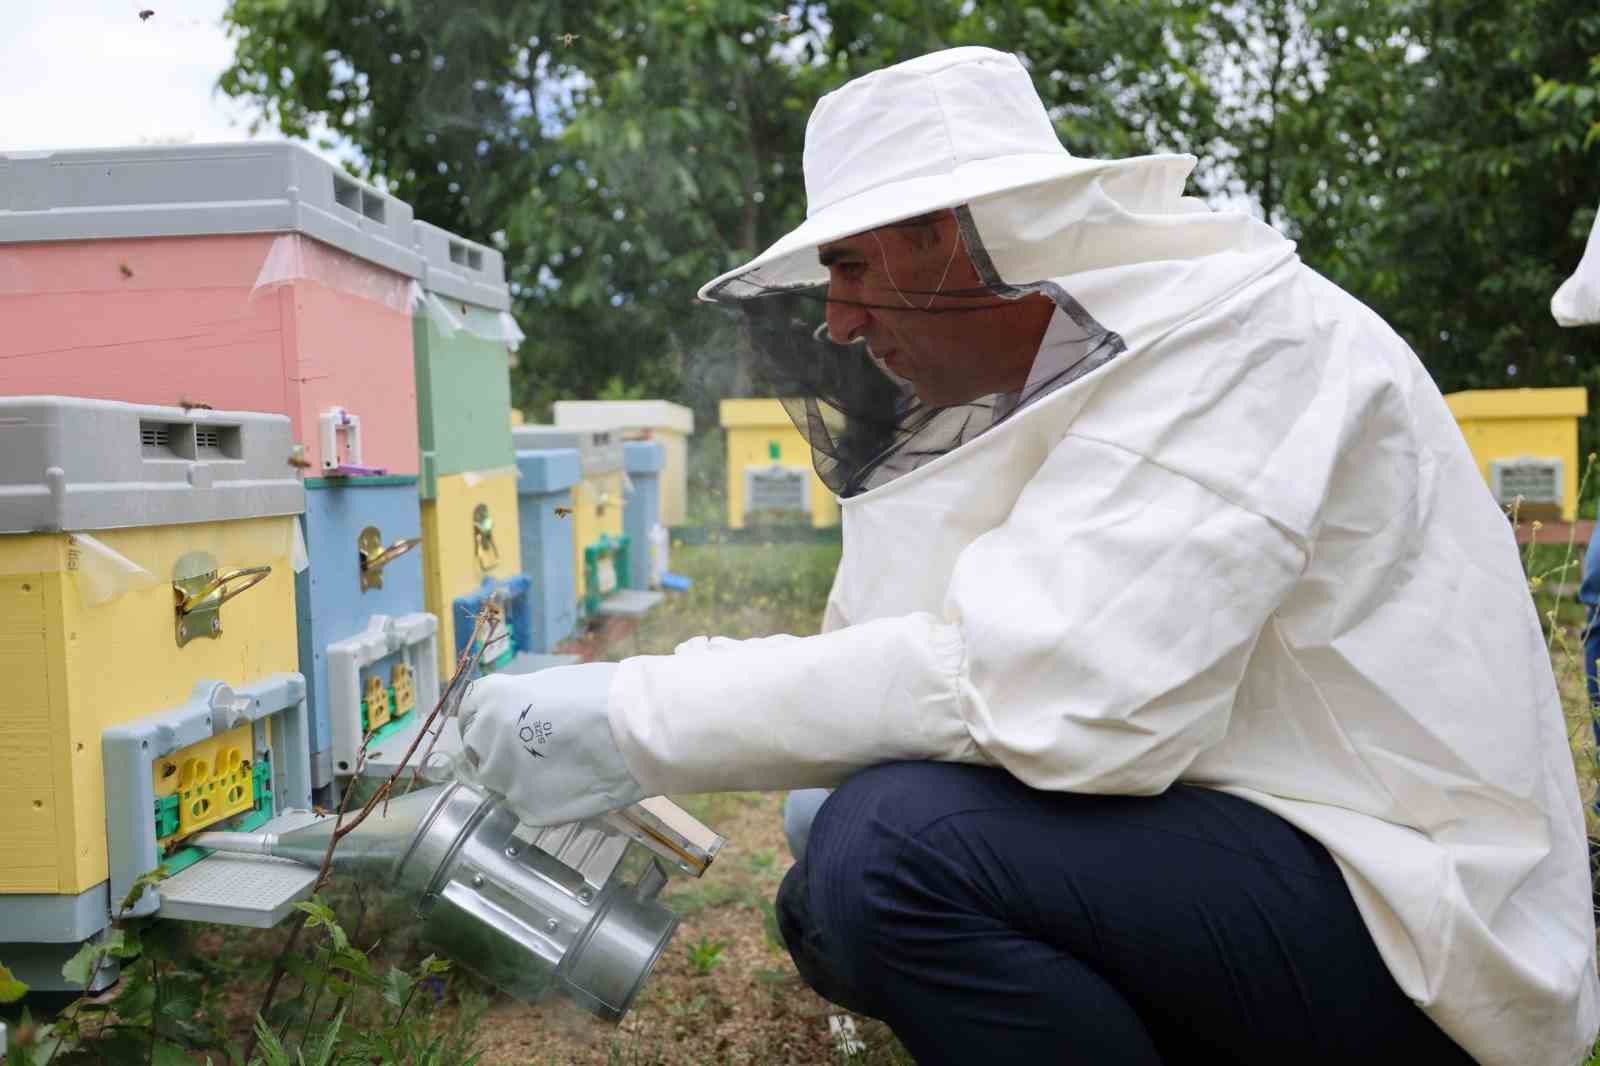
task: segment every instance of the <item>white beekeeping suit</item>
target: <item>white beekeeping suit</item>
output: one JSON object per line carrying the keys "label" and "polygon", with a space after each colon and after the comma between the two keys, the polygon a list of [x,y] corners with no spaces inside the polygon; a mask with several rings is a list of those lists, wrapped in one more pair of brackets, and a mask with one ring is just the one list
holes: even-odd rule
{"label": "white beekeeping suit", "polygon": [[[930,211],[956,209],[967,249],[991,293],[1044,293],[1079,333],[1051,387],[1003,418],[959,409],[919,410],[895,385],[851,378],[868,361],[817,355],[816,397],[784,393],[842,502],[844,551],[820,636],[691,642],[674,655],[629,658],[603,678],[611,738],[593,741],[583,758],[609,769],[608,796],[833,785],[866,766],[899,759],[996,763],[1036,789],[1152,795],[1181,780],[1232,793],[1272,810],[1322,843],[1336,860],[1397,984],[1476,1060],[1494,1066],[1574,1064],[1586,1055],[1600,1022],[1584,820],[1559,695],[1512,536],[1437,389],[1411,350],[1375,314],[1299,262],[1292,244],[1248,216],[1210,212],[1181,194],[1193,159],[1168,155],[1111,162],[1073,158],[1060,147],[1018,61],[990,50],[957,48],[866,76],[818,104],[805,152],[809,220],[754,261],[706,286],[705,298],[761,305],[827,282],[817,245]],[[897,123],[909,98],[939,110],[930,120]],[[881,76],[922,81],[880,105]],[[851,407],[850,395],[877,396],[884,417]],[[936,131],[927,143],[905,143],[904,129]],[[799,336],[780,315],[769,336]]]}

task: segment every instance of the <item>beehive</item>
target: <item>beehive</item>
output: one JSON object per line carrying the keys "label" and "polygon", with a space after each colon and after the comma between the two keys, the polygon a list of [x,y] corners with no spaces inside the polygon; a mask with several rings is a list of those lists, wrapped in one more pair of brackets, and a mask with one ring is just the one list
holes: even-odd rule
{"label": "beehive", "polygon": [[627,484],[622,441],[609,432],[570,430],[549,426],[517,426],[512,432],[518,451],[559,448],[577,450],[580,458],[580,479],[572,488],[573,565],[578,600],[591,615],[600,601],[628,584],[619,568],[626,568],[630,546],[626,543],[623,519]]}
{"label": "beehive", "polygon": [[421,455],[421,495],[427,500],[439,495],[439,478],[509,468],[514,462],[510,428],[510,353],[521,340],[509,315],[510,302],[501,253],[423,222],[413,224],[414,241],[424,260],[423,298],[417,305],[414,321],[415,376],[417,383],[417,418]]}
{"label": "beehive", "polygon": [[[440,677],[447,678],[454,673],[457,645],[464,636],[457,631],[472,624],[472,607],[459,600],[475,601],[481,596],[486,578],[513,596],[526,594],[526,581],[518,582],[522,570],[518,517],[517,475],[514,468],[482,474],[445,475],[438,478],[436,496],[422,501],[424,587],[428,609],[438,618]],[[516,651],[528,635],[511,632],[505,638]],[[511,603],[507,614],[515,616],[522,607]]]}
{"label": "beehive", "polygon": [[687,522],[688,441],[694,430],[694,412],[687,407],[661,400],[617,401],[581,400],[560,400],[552,405],[553,419],[559,428],[608,431],[627,440],[648,440],[660,445],[663,454],[659,480],[659,522],[670,528]]}
{"label": "beehive", "polygon": [[1473,390],[1449,394],[1445,398],[1484,476],[1501,505],[1510,508],[1519,496],[1518,517],[1575,521],[1582,468],[1579,456],[1578,422],[1588,411],[1586,389],[1572,388]]}
{"label": "beehive", "polygon": [[413,249],[411,209],[296,145],[251,144],[82,150],[0,156],[0,302],[7,328],[0,332],[0,356],[7,392],[71,395],[152,404],[266,411],[287,415],[306,470],[315,476],[375,469],[415,477],[419,462],[411,314],[413,289],[423,265]]}
{"label": "beehive", "polygon": [[419,705],[425,715],[438,698],[437,618],[426,609],[421,509],[415,477],[389,477],[307,479],[305,526],[311,566],[297,580],[301,619],[299,661],[309,687],[313,777],[319,789],[353,772],[362,741],[369,732],[392,733],[401,728]]}
{"label": "beehive", "polygon": [[808,521],[815,529],[839,525],[839,502],[815,473],[809,445],[795,428],[778,399],[731,399],[720,401],[720,421],[726,433],[726,495],[729,527],[741,530],[753,516],[793,517]]}
{"label": "beehive", "polygon": [[[300,555],[295,515],[303,509],[304,492],[286,458],[292,444],[287,417],[138,406],[107,401],[38,397],[0,398],[0,674],[8,678],[8,698],[0,703],[0,851],[8,856],[0,875],[0,909],[7,895],[76,897],[107,881],[107,804],[101,742],[104,731],[185,702],[197,682],[212,677],[242,684],[297,668],[294,568]],[[191,810],[186,825],[208,812]]]}
{"label": "beehive", "polygon": [[574,564],[573,488],[581,478],[580,457],[576,448],[518,451],[520,528],[523,566],[531,580],[532,635],[529,647],[535,652],[548,653],[575,631],[578,619],[577,573]]}

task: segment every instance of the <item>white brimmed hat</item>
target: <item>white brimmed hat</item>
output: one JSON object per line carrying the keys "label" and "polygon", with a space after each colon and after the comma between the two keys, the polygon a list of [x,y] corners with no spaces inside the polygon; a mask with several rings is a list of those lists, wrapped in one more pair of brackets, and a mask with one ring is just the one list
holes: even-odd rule
{"label": "white brimmed hat", "polygon": [[825,283],[828,276],[816,257],[818,246],[894,222],[1015,190],[1077,177],[1116,163],[1073,157],[1060,143],[1029,75],[1016,56],[984,47],[962,47],[930,54],[859,77],[820,99],[808,121],[803,158],[808,218],[754,260],[707,283],[698,294],[703,301],[736,300],[778,290]]}

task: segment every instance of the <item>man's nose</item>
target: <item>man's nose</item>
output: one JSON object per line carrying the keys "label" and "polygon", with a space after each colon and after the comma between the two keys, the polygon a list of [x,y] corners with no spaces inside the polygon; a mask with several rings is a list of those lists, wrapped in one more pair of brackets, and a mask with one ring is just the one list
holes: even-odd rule
{"label": "man's nose", "polygon": [[857,303],[850,300],[839,297],[834,289],[830,288],[828,298],[826,320],[829,338],[834,344],[848,344],[860,337],[870,318],[868,311]]}

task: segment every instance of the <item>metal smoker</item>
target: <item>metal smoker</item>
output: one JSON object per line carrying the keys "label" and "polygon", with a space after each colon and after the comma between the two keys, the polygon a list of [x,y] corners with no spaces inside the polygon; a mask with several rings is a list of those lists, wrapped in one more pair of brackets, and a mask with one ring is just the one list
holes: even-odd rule
{"label": "metal smoker", "polygon": [[[530,1002],[559,989],[596,1015],[614,1023],[626,1013],[676,929],[678,918],[656,899],[671,867],[696,877],[705,872],[724,840],[667,799],[651,799],[593,821],[540,829],[523,825],[500,801],[463,783],[430,786],[392,799],[341,840],[333,859],[334,868],[368,875],[412,899],[427,938],[463,966],[516,997]],[[329,816],[287,833],[201,833],[191,843],[216,850],[270,855],[320,867],[336,820]]]}

